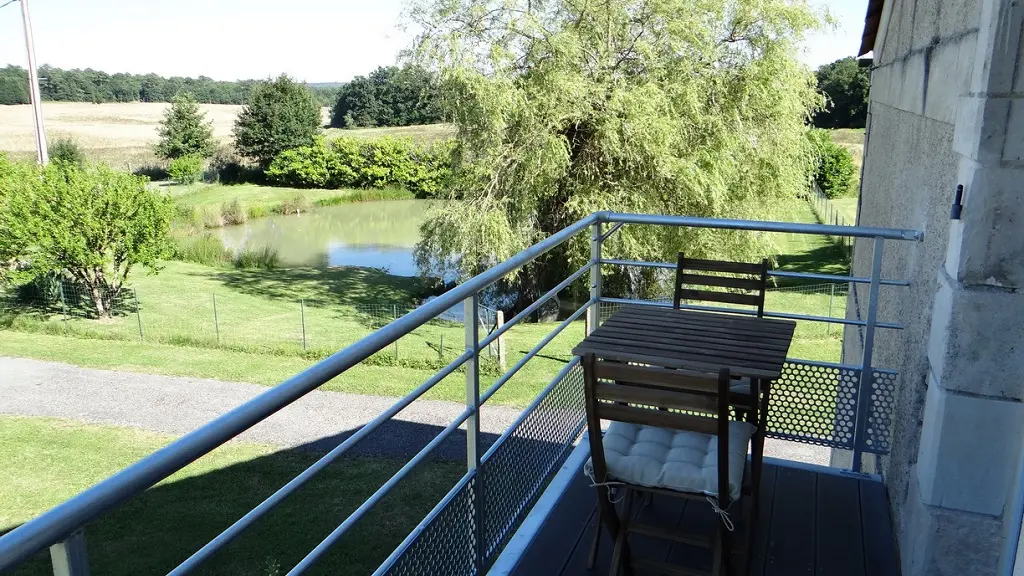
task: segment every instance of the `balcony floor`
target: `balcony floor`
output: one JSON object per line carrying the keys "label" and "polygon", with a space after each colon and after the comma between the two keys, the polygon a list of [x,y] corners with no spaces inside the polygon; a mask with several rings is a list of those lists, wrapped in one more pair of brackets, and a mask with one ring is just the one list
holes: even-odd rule
{"label": "balcony floor", "polygon": [[[751,576],[899,576],[898,563],[885,486],[877,480],[842,474],[834,470],[792,466],[766,462],[762,488],[761,511],[754,534]],[[605,576],[613,545],[603,529],[599,555],[594,570],[588,572],[586,563],[596,524],[596,496],[581,471],[567,488],[511,572],[515,576],[545,574],[569,576]],[[640,522],[677,527],[681,532],[711,534],[717,519],[706,502],[676,498],[655,496],[652,505],[638,508]],[[710,566],[710,553],[706,550],[634,534],[629,539],[633,555],[692,569],[707,570]],[[648,574],[635,569],[636,576]]]}

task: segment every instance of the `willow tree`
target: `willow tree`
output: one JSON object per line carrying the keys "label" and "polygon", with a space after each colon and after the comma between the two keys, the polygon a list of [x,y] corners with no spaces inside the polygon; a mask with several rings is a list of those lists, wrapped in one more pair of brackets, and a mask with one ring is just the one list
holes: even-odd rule
{"label": "willow tree", "polygon": [[[799,40],[820,21],[803,0],[423,0],[410,8],[409,17],[423,28],[413,53],[441,73],[449,115],[457,126],[455,161],[458,177],[451,190],[451,201],[431,212],[416,256],[424,272],[474,274],[597,210],[717,217],[760,218],[772,215],[779,200],[806,188],[808,157],[805,123],[820,103],[812,73],[795,60]],[[703,230],[626,226],[606,244],[606,253],[616,257],[671,261],[680,249],[696,256],[758,257],[772,248],[756,235]],[[562,250],[551,253],[512,278],[523,305],[588,258],[584,235]],[[618,284],[620,291],[640,291],[637,277]]]}

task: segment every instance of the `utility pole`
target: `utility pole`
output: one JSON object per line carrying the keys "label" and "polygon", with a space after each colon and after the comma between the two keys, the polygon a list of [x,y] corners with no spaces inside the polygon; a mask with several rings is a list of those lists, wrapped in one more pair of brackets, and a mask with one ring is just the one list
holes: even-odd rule
{"label": "utility pole", "polygon": [[28,0],[20,0],[24,31],[28,60],[28,72],[30,88],[30,98],[33,109],[36,139],[37,162],[44,166],[48,161],[48,154],[46,140],[43,125],[43,119],[37,67],[34,50],[31,24],[27,4]]}

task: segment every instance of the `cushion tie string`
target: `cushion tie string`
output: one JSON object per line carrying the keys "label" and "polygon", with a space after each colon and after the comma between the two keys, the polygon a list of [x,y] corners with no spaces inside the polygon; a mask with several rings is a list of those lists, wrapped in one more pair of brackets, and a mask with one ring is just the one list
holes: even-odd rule
{"label": "cushion tie string", "polygon": [[714,512],[720,516],[722,522],[729,532],[734,532],[734,526],[727,511],[720,508],[717,499],[713,498],[710,496],[706,496],[706,500],[711,504]]}

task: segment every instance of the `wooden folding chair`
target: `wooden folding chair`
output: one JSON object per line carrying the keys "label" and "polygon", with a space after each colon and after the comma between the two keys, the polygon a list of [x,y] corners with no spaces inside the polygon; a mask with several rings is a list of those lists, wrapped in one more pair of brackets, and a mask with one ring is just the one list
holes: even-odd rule
{"label": "wooden folding chair", "polygon": [[[614,541],[610,576],[616,576],[622,567],[636,567],[670,574],[689,573],[684,569],[641,558],[631,559],[627,538],[630,531],[714,549],[712,574],[735,574],[732,561],[733,543],[729,514],[731,505],[741,498],[748,444],[754,432],[754,425],[730,419],[730,379],[728,369],[723,368],[717,376],[686,371],[599,361],[591,354],[582,358],[591,459],[585,468],[597,488],[599,521],[605,525]],[[659,527],[632,523],[631,510],[634,491],[710,501],[722,517],[716,539],[670,533]],[[623,515],[617,514],[608,489],[612,486],[626,490]],[[593,568],[599,539],[599,533],[592,548],[589,564]],[[748,509],[745,523],[749,545],[752,511]],[[601,419],[612,421],[606,434],[602,436]]]}
{"label": "wooden folding chair", "polygon": [[[758,317],[763,317],[769,267],[768,258],[756,263],[686,258],[684,252],[679,252],[674,287],[673,308],[680,309],[683,300],[733,304],[754,307]],[[734,377],[732,388],[733,404],[738,416],[749,421],[757,426],[758,432],[752,447],[752,468],[755,505],[758,499],[763,460],[764,434],[767,428],[765,420],[768,414],[769,389],[760,382],[754,382],[749,378]]]}

